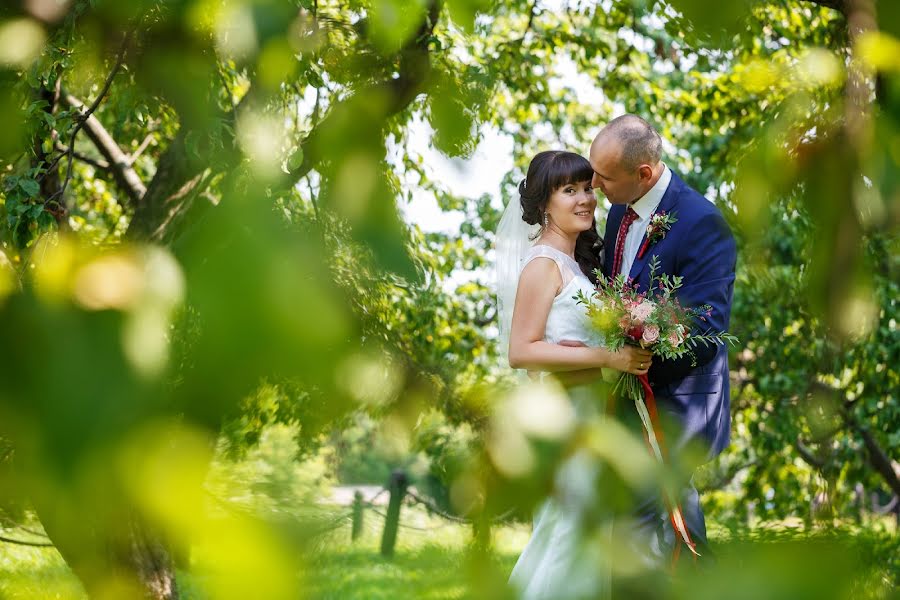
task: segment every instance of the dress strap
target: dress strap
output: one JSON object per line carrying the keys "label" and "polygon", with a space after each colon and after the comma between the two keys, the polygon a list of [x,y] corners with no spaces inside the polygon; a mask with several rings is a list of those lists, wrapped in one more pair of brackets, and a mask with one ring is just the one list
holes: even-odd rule
{"label": "dress strap", "polygon": [[562,280],[563,287],[567,285],[574,279],[575,275],[572,269],[571,265],[574,261],[564,253],[550,246],[543,244],[536,244],[529,249],[524,259],[522,269],[533,260],[537,258],[549,258],[555,262],[559,270]]}

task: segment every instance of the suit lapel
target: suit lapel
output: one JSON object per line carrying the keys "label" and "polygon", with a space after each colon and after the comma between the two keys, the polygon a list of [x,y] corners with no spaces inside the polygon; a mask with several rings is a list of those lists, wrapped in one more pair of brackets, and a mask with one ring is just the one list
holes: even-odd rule
{"label": "suit lapel", "polygon": [[[672,170],[670,183],[664,195],[654,213],[663,212],[670,213],[677,205],[677,200],[678,194],[684,184],[682,180]],[[636,280],[650,260],[653,255],[653,247],[651,246],[647,251],[642,258],[636,256],[629,273],[629,279]],[[647,233],[645,229],[639,248],[643,245],[647,237]]]}

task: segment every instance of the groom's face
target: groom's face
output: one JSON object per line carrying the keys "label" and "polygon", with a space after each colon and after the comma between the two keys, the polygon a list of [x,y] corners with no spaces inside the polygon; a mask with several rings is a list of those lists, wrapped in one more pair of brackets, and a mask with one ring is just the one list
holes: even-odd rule
{"label": "groom's face", "polygon": [[621,157],[621,148],[613,139],[606,142],[596,142],[592,145],[589,159],[594,172],[592,183],[593,187],[600,190],[604,194],[611,204],[630,204],[643,195],[642,181],[638,170],[631,172],[623,168]]}

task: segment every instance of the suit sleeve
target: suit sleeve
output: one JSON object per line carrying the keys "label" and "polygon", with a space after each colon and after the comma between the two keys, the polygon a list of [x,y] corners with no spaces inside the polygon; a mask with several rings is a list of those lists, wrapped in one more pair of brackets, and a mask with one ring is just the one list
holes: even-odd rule
{"label": "suit sleeve", "polygon": [[[694,334],[728,331],[736,263],[736,245],[729,227],[722,216],[716,211],[705,215],[691,227],[691,234],[681,245],[678,264],[679,275],[683,276],[683,285],[676,293],[683,307],[692,308],[709,305],[712,312],[702,320],[697,320],[692,329]],[[705,346],[701,345],[693,349],[694,357],[687,355],[674,360],[655,359],[650,371],[651,380],[662,385],[684,377],[694,368],[705,365],[715,357],[717,350],[715,345]]]}

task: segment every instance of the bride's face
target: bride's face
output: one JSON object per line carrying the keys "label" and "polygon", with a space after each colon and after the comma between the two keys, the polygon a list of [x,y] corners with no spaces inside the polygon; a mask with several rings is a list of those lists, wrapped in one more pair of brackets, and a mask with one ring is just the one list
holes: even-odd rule
{"label": "bride's face", "polygon": [[583,181],[579,182],[566,184],[556,189],[551,195],[546,208],[550,224],[565,233],[577,234],[590,228],[593,224],[597,201],[590,181]]}

